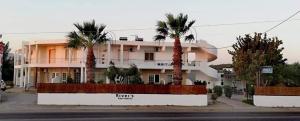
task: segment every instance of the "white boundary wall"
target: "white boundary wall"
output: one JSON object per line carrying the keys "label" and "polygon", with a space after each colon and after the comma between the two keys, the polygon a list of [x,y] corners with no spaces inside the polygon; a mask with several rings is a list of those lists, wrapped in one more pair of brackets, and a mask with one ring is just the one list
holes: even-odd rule
{"label": "white boundary wall", "polygon": [[102,93],[38,93],[38,97],[37,102],[40,105],[168,105],[189,106],[207,106],[208,102],[207,101],[207,96],[206,94],[196,95],[186,95],[164,94],[124,94]]}
{"label": "white boundary wall", "polygon": [[254,95],[253,99],[254,103],[255,106],[270,107],[300,107],[300,96],[272,96],[258,95]]}

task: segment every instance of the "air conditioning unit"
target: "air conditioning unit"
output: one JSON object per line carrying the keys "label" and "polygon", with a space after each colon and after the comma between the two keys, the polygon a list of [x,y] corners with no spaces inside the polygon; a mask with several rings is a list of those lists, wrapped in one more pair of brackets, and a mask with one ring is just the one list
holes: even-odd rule
{"label": "air conditioning unit", "polygon": [[143,41],[143,38],[136,37],[135,40],[136,41]]}
{"label": "air conditioning unit", "polygon": [[119,40],[122,41],[127,41],[129,39],[126,37],[120,37]]}

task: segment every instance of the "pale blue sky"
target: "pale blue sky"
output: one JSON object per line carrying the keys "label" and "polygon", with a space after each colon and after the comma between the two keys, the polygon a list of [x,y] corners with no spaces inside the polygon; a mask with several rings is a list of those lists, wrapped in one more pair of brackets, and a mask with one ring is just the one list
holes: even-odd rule
{"label": "pale blue sky", "polygon": [[[176,14],[181,12],[189,15],[190,18],[196,20],[195,25],[244,22],[274,20],[283,20],[300,9],[300,0],[209,0],[0,0],[0,33],[3,33],[3,41],[10,41],[13,49],[20,47],[20,41],[25,40],[54,39],[64,39],[65,33],[53,34],[4,34],[8,33],[47,32],[67,32],[75,29],[72,24],[76,22],[88,21],[94,18],[98,24],[106,24],[108,30],[123,29],[148,28],[154,28],[157,20],[161,20],[165,18],[165,13],[172,13]],[[262,32],[278,23],[274,22],[272,23],[267,23],[227,26],[205,27],[200,27],[196,28],[198,34],[198,39],[204,39],[217,47],[227,46],[234,43],[236,36],[256,32]],[[270,36],[277,36],[283,40],[285,49],[284,54],[289,63],[300,61],[300,36],[298,35],[300,31],[300,20],[290,20],[269,33]],[[122,36],[138,35],[145,38],[148,41],[152,41],[155,34],[155,30],[149,29],[148,30],[114,31],[117,37]],[[231,57],[227,53],[227,49],[219,49],[218,59],[212,63],[231,63]],[[300,14],[299,14],[292,19],[300,19]]]}

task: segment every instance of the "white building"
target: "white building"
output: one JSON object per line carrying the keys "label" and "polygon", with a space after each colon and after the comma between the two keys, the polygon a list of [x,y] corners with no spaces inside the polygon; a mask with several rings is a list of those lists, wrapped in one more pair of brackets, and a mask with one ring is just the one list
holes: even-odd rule
{"label": "white building", "polygon": [[[73,49],[67,48],[67,40],[50,40],[44,41],[40,40],[38,41],[24,41],[21,48],[16,51],[14,57],[14,82],[16,86],[23,87],[27,84],[46,83],[61,83],[66,82],[68,73],[70,73],[72,78],[79,83],[85,82],[86,78],[85,66],[86,52],[83,48]],[[128,68],[132,64],[136,64],[141,73],[141,78],[145,84],[166,84],[172,81],[172,64],[171,66],[173,51],[173,42],[164,42],[134,41],[111,41],[106,44],[100,45],[96,45],[94,48],[94,53],[96,60],[95,81],[103,81],[109,84],[109,81],[104,74],[109,65],[109,62],[113,61],[118,68]],[[189,85],[195,80],[204,80],[208,81],[208,89],[213,87],[218,78],[218,74],[216,70],[209,67],[208,63],[215,60],[217,57],[217,49],[210,49],[215,47],[204,41],[199,41],[195,43],[182,43],[183,51],[182,57],[183,61],[182,71],[184,71],[183,76],[183,84]]]}

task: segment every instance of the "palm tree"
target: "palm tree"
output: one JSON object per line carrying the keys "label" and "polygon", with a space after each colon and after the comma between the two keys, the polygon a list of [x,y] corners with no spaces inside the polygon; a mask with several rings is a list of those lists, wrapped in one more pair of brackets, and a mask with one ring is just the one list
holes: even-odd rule
{"label": "palm tree", "polygon": [[182,78],[182,55],[183,53],[180,41],[181,37],[184,37],[184,40],[189,41],[194,40],[194,38],[193,34],[186,35],[189,30],[195,22],[195,20],[191,21],[188,22],[188,15],[184,15],[181,13],[175,17],[174,16],[173,14],[166,14],[167,21],[158,21],[156,30],[158,34],[153,38],[157,41],[164,40],[168,37],[175,39],[173,51],[173,63],[172,61],[173,67],[173,76],[174,84],[179,85],[181,84]]}
{"label": "palm tree", "polygon": [[95,24],[95,23],[94,19],[92,22],[84,22],[82,25],[78,23],[75,23],[74,25],[78,30],[78,32],[75,31],[71,32],[67,35],[68,39],[68,47],[75,48],[84,47],[82,48],[87,49],[86,69],[87,73],[87,82],[89,83],[93,83],[94,81],[94,74],[95,62],[95,58],[93,50],[94,45],[97,43],[101,44],[108,40],[106,36],[108,34],[102,30],[104,30],[106,26],[102,24],[102,25],[99,26]]}

